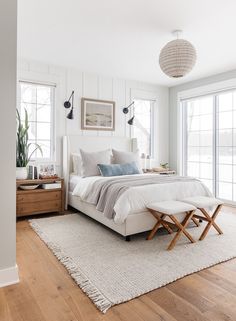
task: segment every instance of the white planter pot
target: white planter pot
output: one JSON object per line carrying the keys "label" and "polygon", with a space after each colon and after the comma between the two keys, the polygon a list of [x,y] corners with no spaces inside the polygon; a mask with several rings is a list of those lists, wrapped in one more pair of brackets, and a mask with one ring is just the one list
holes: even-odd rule
{"label": "white planter pot", "polygon": [[28,175],[27,168],[25,167],[16,167],[16,179],[27,179]]}

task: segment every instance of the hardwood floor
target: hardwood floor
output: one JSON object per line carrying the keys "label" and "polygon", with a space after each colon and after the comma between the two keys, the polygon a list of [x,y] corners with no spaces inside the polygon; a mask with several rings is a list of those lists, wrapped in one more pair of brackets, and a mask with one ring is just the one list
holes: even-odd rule
{"label": "hardwood floor", "polygon": [[17,260],[21,280],[19,284],[0,289],[0,321],[93,321],[97,320],[122,321],[226,321],[236,321],[236,259],[215,266],[184,278],[126,303],[112,307],[106,314],[100,313],[89,299],[73,281],[65,269],[57,260],[51,252],[28,225],[27,221],[19,221],[17,225]]}

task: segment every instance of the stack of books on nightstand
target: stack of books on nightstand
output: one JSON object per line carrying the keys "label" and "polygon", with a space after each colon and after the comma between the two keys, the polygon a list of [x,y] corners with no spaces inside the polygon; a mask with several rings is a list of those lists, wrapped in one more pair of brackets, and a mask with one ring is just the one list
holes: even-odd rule
{"label": "stack of books on nightstand", "polygon": [[61,181],[55,181],[55,183],[45,183],[40,186],[44,189],[60,189],[61,187]]}

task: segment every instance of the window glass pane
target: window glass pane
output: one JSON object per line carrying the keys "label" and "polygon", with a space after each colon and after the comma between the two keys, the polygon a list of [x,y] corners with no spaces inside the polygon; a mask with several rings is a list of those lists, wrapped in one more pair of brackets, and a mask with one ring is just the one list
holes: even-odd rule
{"label": "window glass pane", "polygon": [[213,151],[212,147],[200,147],[199,152],[200,150],[200,161],[203,162],[208,162],[208,163],[213,161]]}
{"label": "window glass pane", "polygon": [[188,161],[199,161],[200,157],[199,151],[199,147],[188,147]]}
{"label": "window glass pane", "polygon": [[201,180],[206,186],[210,191],[211,192],[213,193],[213,180],[206,179],[202,179],[201,177]]}
{"label": "window glass pane", "polygon": [[50,140],[51,133],[50,130],[50,124],[46,123],[42,123],[38,122],[37,125],[37,138],[38,140],[42,140],[47,139],[45,140]]}
{"label": "window glass pane", "polygon": [[200,177],[200,170],[199,163],[197,162],[188,162],[187,167],[187,175],[190,176],[196,177]]}
{"label": "window glass pane", "polygon": [[36,142],[35,140],[29,140],[29,145],[30,143],[29,150],[29,157],[32,153],[31,159],[37,158],[36,157],[36,153],[35,148],[36,150],[36,144],[35,146]]}
{"label": "window glass pane", "polygon": [[218,119],[219,125],[219,129],[221,129],[232,128],[233,126],[232,120],[233,116],[233,113],[231,112],[221,112],[223,113],[219,113],[218,118],[219,116],[219,121]]}
{"label": "window glass pane", "polygon": [[218,168],[218,173],[219,181],[230,182],[232,182],[232,166],[230,165],[219,165]]}
{"label": "window glass pane", "polygon": [[50,156],[50,151],[51,147],[50,149],[51,145],[50,147],[50,141],[42,141],[38,140],[38,144],[39,144],[42,150],[42,152],[43,154],[40,153],[40,151],[37,151],[37,157],[40,158],[50,158],[51,154]]}
{"label": "window glass pane", "polygon": [[233,96],[231,92],[227,92],[229,93],[224,93],[219,95],[218,97],[219,101],[219,112],[223,111],[232,110],[233,106],[233,99],[232,101]]}
{"label": "window glass pane", "polygon": [[51,106],[49,105],[37,105],[37,121],[42,122],[50,122],[51,120]]}
{"label": "window glass pane", "polygon": [[232,184],[230,183],[219,182],[218,189],[218,197],[226,200],[232,200]]}
{"label": "window glass pane", "polygon": [[27,111],[28,117],[28,121],[36,121],[36,109],[35,104],[23,103],[21,104],[20,115],[22,120],[25,120],[25,110]]}
{"label": "window glass pane", "polygon": [[200,131],[200,146],[212,146],[213,140],[213,136],[212,131]]}
{"label": "window glass pane", "polygon": [[213,119],[212,115],[202,115],[199,120],[200,122],[200,130],[212,130],[213,124]]}
{"label": "window glass pane", "polygon": [[37,138],[36,126],[36,122],[29,122],[29,126],[28,135],[30,140],[36,140]]}
{"label": "window glass pane", "polygon": [[196,131],[197,132],[189,132],[188,139],[188,146],[199,146],[200,142],[200,132]]}
{"label": "window glass pane", "polygon": [[26,103],[36,103],[36,86],[30,85],[32,84],[21,83],[21,102]]}
{"label": "window glass pane", "polygon": [[232,134],[232,130],[219,130],[218,133],[218,145],[221,146],[232,146],[232,140],[233,136]]}
{"label": "window glass pane", "polygon": [[212,176],[213,171],[213,167],[212,164],[208,163],[200,163],[200,178],[211,179],[212,179],[213,175]]}
{"label": "window glass pane", "polygon": [[218,155],[217,153],[218,159],[218,163],[223,164],[231,164],[232,162],[232,147],[219,147],[218,149],[217,147]]}
{"label": "window glass pane", "polygon": [[51,88],[48,86],[38,86],[37,89],[37,104],[46,104],[50,105],[51,101]]}
{"label": "window glass pane", "polygon": [[233,201],[236,202],[236,184],[233,184]]}
{"label": "window glass pane", "polygon": [[199,131],[200,129],[200,117],[198,116],[189,116],[188,119],[188,130],[191,131]]}

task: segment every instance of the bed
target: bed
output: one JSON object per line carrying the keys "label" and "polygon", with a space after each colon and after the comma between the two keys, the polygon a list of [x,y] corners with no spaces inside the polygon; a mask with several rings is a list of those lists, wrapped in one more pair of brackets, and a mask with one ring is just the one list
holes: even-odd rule
{"label": "bed", "polygon": [[[209,192],[205,186],[198,180],[189,178],[178,178],[164,177],[158,178],[157,174],[142,174],[123,177],[118,176],[113,178],[91,177],[82,178],[72,173],[72,154],[79,151],[80,148],[89,151],[98,151],[110,148],[126,151],[133,151],[137,150],[137,143],[135,139],[130,139],[122,137],[96,136],[97,137],[87,136],[65,136],[63,139],[63,174],[65,182],[66,196],[65,204],[70,206],[85,214],[120,234],[128,240],[131,235],[151,230],[156,221],[146,208],[147,204],[156,201],[182,198],[198,195],[209,196]],[[135,182],[138,181],[138,186],[128,188],[117,200],[114,207],[114,213],[109,217],[99,210],[95,203],[88,200],[91,193],[95,193],[99,185],[103,187],[112,183],[117,184],[118,179],[122,185],[122,180]],[[155,184],[148,184],[148,179],[156,180]],[[142,185],[142,180],[147,185]]]}

